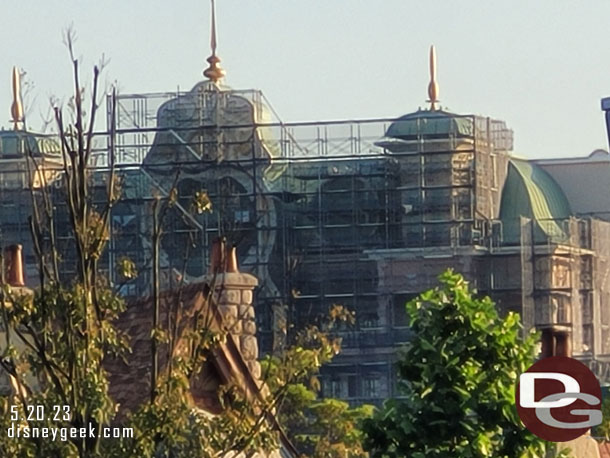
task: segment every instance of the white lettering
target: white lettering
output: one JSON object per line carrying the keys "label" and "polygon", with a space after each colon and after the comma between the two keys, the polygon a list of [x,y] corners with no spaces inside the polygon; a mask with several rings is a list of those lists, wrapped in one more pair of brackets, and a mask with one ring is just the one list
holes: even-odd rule
{"label": "white lettering", "polygon": [[580,386],[577,380],[566,374],[547,372],[527,372],[520,375],[520,403],[523,408],[554,408],[563,407],[569,405],[575,401],[576,397],[566,397],[553,401],[535,401],[535,381],[539,379],[556,380],[560,382],[564,385],[564,393],[580,393]]}

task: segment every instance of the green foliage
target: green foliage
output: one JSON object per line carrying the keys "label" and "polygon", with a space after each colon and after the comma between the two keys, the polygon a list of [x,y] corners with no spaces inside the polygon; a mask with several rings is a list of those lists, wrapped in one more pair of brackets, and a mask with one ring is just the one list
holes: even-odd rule
{"label": "green foliage", "polygon": [[135,263],[130,259],[126,257],[122,257],[117,261],[116,272],[119,277],[124,279],[128,281],[136,278],[138,274],[137,267]]}
{"label": "green foliage", "polygon": [[315,391],[302,384],[298,383],[289,386],[279,414],[281,423],[285,428],[288,435],[303,456],[318,458],[342,458],[349,457],[354,458],[369,456],[362,448],[363,433],[359,428],[361,421],[372,416],[374,408],[368,405],[352,408],[346,402],[331,398],[318,400]]}
{"label": "green foliage", "polygon": [[606,441],[610,441],[610,397],[605,397],[602,404],[602,414],[603,420],[601,424],[595,427],[592,433],[593,436],[601,438]]}
{"label": "green foliage", "polygon": [[264,422],[260,421],[264,405],[247,401],[239,390],[230,387],[232,399],[224,403],[223,414],[214,416],[193,407],[190,401],[189,379],[182,370],[175,370],[169,378],[162,378],[159,383],[166,389],[160,390],[153,404],[147,402],[125,422],[128,426],[134,428],[134,437],[105,442],[104,457],[115,458],[142,457],[216,457],[233,450],[251,453],[261,450],[271,450],[277,447],[277,440],[274,432],[270,430]]}
{"label": "green foliage", "polygon": [[191,206],[195,213],[200,214],[206,213],[212,211],[212,203],[207,192],[205,190],[195,191],[192,201]]}
{"label": "green foliage", "polygon": [[503,320],[498,316],[493,303],[488,297],[477,299],[461,275],[448,271],[440,276],[440,286],[425,292],[407,304],[406,308],[415,337],[400,357],[398,364],[399,385],[403,397],[387,401],[382,410],[372,419],[364,421],[365,445],[373,457],[399,457],[428,458],[453,456],[464,457],[543,457],[546,444],[531,434],[521,425],[514,402],[517,379],[534,361],[536,339],[532,334],[523,340],[519,336],[521,328],[518,315],[510,312]]}
{"label": "green foliage", "polygon": [[[16,295],[7,287],[4,291],[4,297],[10,297],[4,310],[4,324],[9,331],[9,343],[3,350],[2,359],[5,369],[13,367],[12,374],[20,387],[15,397],[0,398],[0,411],[9,413],[11,406],[19,407],[21,426],[38,427],[80,428],[90,423],[99,426],[108,424],[114,416],[115,405],[108,393],[108,378],[102,362],[106,354],[121,355],[128,347],[126,338],[111,324],[124,309],[124,303],[121,298],[101,286],[97,291],[95,308],[103,318],[98,321],[93,319],[95,313],[84,288],[77,284],[69,288],[63,288],[52,283],[32,295]],[[20,438],[10,438],[4,433],[0,438],[0,451],[7,451],[6,456],[81,456],[88,448],[92,453],[97,447],[96,443],[78,438],[69,441],[27,440]],[[44,406],[44,419],[27,420],[27,406]],[[69,406],[69,418],[54,415],[56,406]],[[1,417],[7,428],[11,426],[8,414]]]}
{"label": "green foliage", "polygon": [[331,337],[337,324],[344,322],[353,323],[355,315],[342,306],[335,305],[330,308],[329,315],[318,325],[311,326],[296,333],[295,345],[287,349],[281,358],[269,357],[263,360],[264,373],[270,387],[281,395],[278,411],[278,417],[288,436],[303,456],[318,458],[355,458],[368,456],[362,448],[362,433],[359,428],[360,421],[372,415],[373,407],[367,405],[351,409],[347,402],[334,399],[318,399],[317,392],[321,389],[317,375],[321,366],[329,362],[340,351],[341,345],[340,339]]}

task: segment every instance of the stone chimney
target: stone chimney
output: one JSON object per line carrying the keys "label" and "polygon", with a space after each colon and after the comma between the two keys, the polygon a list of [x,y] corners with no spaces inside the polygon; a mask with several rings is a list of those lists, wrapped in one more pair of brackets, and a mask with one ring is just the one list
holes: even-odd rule
{"label": "stone chimney", "polygon": [[13,287],[25,287],[23,263],[22,245],[17,245],[13,245],[7,246],[4,250],[4,274],[6,283]]}
{"label": "stone chimney", "polygon": [[215,301],[222,316],[225,329],[233,336],[250,371],[255,378],[260,379],[261,369],[258,360],[258,345],[256,334],[255,314],[253,304],[253,290],[258,284],[257,278],[250,274],[239,272],[235,247],[227,248],[225,238],[219,238],[214,241],[211,252],[211,262],[207,281],[212,291],[212,296]]}

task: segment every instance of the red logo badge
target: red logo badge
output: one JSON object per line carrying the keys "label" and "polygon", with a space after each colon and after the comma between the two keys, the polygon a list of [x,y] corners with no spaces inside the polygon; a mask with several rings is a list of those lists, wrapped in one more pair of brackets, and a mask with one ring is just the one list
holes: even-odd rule
{"label": "red logo badge", "polygon": [[601,390],[599,382],[589,368],[577,360],[566,357],[550,357],[538,361],[520,376],[516,392],[516,404],[519,416],[528,430],[542,439],[555,442],[563,442],[572,440],[584,434],[592,427],[602,422],[601,403]]}

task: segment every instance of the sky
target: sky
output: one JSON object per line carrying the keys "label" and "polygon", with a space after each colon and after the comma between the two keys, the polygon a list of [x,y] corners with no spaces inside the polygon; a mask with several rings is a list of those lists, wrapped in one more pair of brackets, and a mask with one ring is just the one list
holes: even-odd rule
{"label": "sky", "polygon": [[[610,45],[608,23],[610,4],[607,0],[570,1],[564,0],[458,1],[434,0],[217,0],[218,53],[227,72],[226,83],[236,89],[253,88],[262,90],[283,122],[396,117],[426,106],[429,45],[436,45],[441,106],[459,114],[477,114],[505,120],[515,133],[515,152],[525,158],[583,156],[598,148],[608,149],[608,141],[599,99],[610,94]],[[25,70],[33,86],[27,97],[28,127],[38,129],[48,111],[50,97],[67,100],[71,85],[71,65],[61,34],[71,25],[77,34],[76,49],[87,74],[103,54],[108,62],[103,79],[105,86],[115,82],[122,93],[164,92],[189,89],[201,80],[209,50],[209,0],[14,0],[2,10],[0,80],[0,126],[9,127],[11,98],[11,71],[13,64]]]}

